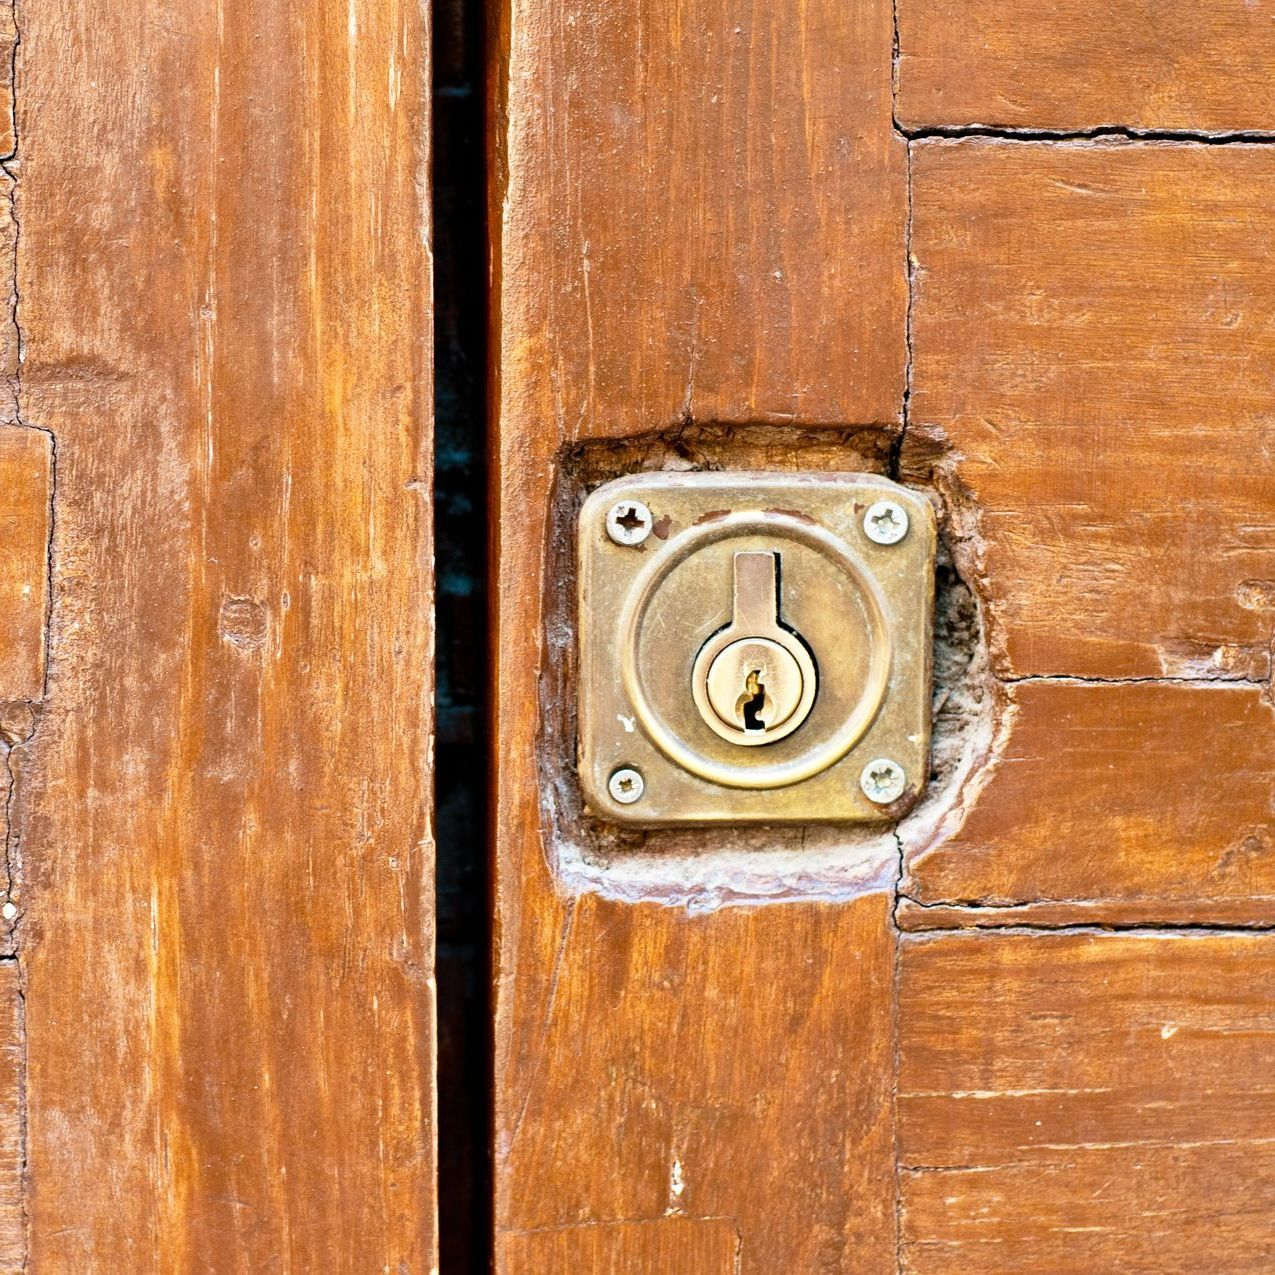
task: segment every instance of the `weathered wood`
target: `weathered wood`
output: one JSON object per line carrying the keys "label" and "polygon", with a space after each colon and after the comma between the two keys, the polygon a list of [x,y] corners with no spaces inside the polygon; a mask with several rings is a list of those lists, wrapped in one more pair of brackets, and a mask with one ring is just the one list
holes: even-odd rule
{"label": "weathered wood", "polygon": [[[613,459],[623,469],[691,453],[703,441],[693,430],[655,445],[651,432],[743,422],[838,427],[883,423],[878,449],[901,414],[905,361],[905,179],[902,143],[890,129],[891,6],[813,3],[801,18],[750,0],[698,0],[688,7],[515,0],[504,11],[495,110],[501,144],[494,193],[497,295],[494,493],[497,921],[496,1092],[498,1270],[564,1270],[557,1241],[526,1241],[526,1230],[624,1222],[624,1269],[697,1270],[707,1224],[669,1229],[665,1215],[731,1219],[742,1272],[893,1271],[895,1244],[890,1078],[893,946],[884,881],[858,899],[747,907],[689,906],[656,890],[620,900],[561,878],[552,781],[537,764],[544,720],[559,709],[563,656],[545,640],[564,569],[552,509],[570,447],[588,440],[640,437]],[[791,439],[721,445],[728,464],[746,455],[792,464]],[[830,428],[827,447],[852,469],[861,454]],[[556,739],[547,766],[569,769],[571,744]]]}
{"label": "weathered wood", "polygon": [[508,0],[497,119],[503,122],[503,187],[492,217],[500,238],[501,385],[511,443],[538,450],[581,437],[620,436],[697,421],[894,422],[901,412],[904,369],[903,320],[906,305],[904,144],[890,129],[892,12],[888,0],[846,6],[834,0],[813,0],[799,15],[760,0],[701,0],[674,7],[627,0],[600,6],[579,0]]}
{"label": "weathered wood", "polygon": [[631,1275],[638,1271],[657,1271],[662,1275],[736,1275],[739,1239],[731,1219],[687,1219],[674,1216],[642,1221],[567,1227],[513,1235],[507,1240],[505,1269],[511,1275],[540,1275],[544,1272],[587,1272],[591,1275]]}
{"label": "weathered wood", "polygon": [[[1228,924],[1275,921],[1275,811],[1271,802],[1272,758],[1275,754],[1275,715],[1266,688],[1229,684],[1022,682],[1008,688],[1008,728],[982,772],[969,784],[960,815],[926,841],[906,845],[903,892],[923,905],[951,901],[979,905],[1038,923],[1052,920],[1153,922],[1210,921]],[[925,925],[928,910],[911,909],[908,924]],[[952,924],[939,913],[929,923]]]}
{"label": "weathered wood", "polygon": [[[679,1214],[695,1219],[731,1218],[739,1234],[740,1272],[833,1269],[885,1272],[894,1269],[891,1101],[893,966],[886,895],[880,892],[850,904],[734,908],[695,918],[668,906],[578,898],[567,910],[541,1016],[519,1025],[534,1035],[507,1074],[498,1145],[503,1227],[516,1231]],[[685,1250],[657,1229],[633,1231],[634,1269],[663,1269],[655,1255],[677,1253],[675,1269],[694,1270],[695,1232],[687,1229]],[[511,1270],[521,1245],[504,1250]]]}
{"label": "weathered wood", "polygon": [[43,693],[45,666],[45,629],[48,601],[48,559],[52,482],[52,450],[50,438],[42,432],[11,425],[0,425],[0,704],[38,701]]}
{"label": "weathered wood", "polygon": [[936,456],[948,457],[976,515],[975,542],[989,602],[993,661],[1002,674],[1267,679],[1275,596],[1275,418],[1270,411],[1275,348],[1263,335],[1275,318],[1275,147],[1166,144],[1060,144],[969,140],[914,144],[914,381],[906,472],[927,474]]}
{"label": "weathered wood", "polygon": [[427,39],[421,5],[385,2],[198,5],[53,1],[24,9],[20,71],[22,416],[56,435],[58,464],[49,694],[32,742],[16,749],[27,1016],[30,1268],[43,1271],[430,1270],[433,1259],[430,733],[428,105]]}
{"label": "weathered wood", "polygon": [[8,159],[13,156],[16,148],[16,139],[14,105],[14,83],[15,55],[18,35],[14,0],[0,0],[0,159]]}
{"label": "weathered wood", "polygon": [[25,1269],[23,1154],[22,1130],[22,1020],[19,975],[16,962],[9,959],[0,962],[0,1270],[16,1273]]}
{"label": "weathered wood", "polygon": [[1133,936],[1088,934],[949,934],[904,939],[901,956],[899,1112],[904,1270],[919,1273],[1017,1271],[1261,1272],[1275,1264],[1275,1141],[1275,1094],[1270,1081],[1275,1054],[1275,1009],[1269,991],[1275,975],[1275,937],[1186,933]]}
{"label": "weathered wood", "polygon": [[1129,0],[1097,10],[1080,0],[1015,0],[1010,6],[993,0],[901,0],[898,7],[900,40],[898,114],[907,128],[979,124],[1028,129],[1083,130],[1107,126],[1200,132],[1275,131],[1275,85],[1269,72],[1275,53],[1275,32],[1268,9],[1249,0],[1212,0],[1207,4],[1166,4],[1153,0]]}

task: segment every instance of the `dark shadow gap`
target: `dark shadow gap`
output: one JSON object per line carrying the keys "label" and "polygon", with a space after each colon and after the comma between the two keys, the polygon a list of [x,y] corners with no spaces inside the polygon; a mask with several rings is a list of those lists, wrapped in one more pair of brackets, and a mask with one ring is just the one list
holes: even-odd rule
{"label": "dark shadow gap", "polygon": [[484,85],[485,10],[480,0],[433,0],[433,185],[435,288],[435,523],[437,579],[437,702],[436,784],[439,1210],[441,1275],[466,1275],[490,1270],[491,1242],[489,936],[486,834],[487,781],[486,496],[487,255]]}

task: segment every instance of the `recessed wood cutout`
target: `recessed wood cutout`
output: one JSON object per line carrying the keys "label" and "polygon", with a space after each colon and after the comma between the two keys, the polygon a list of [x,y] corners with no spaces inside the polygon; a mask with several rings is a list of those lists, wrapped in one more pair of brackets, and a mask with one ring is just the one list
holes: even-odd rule
{"label": "recessed wood cutout", "polygon": [[772,467],[784,460],[793,476],[835,474],[853,460],[858,472],[884,472],[890,465],[889,431],[864,428],[822,435],[777,427],[697,427],[622,443],[589,443],[561,456],[545,578],[554,582],[547,599],[538,762],[549,859],[561,884],[571,892],[598,891],[616,898],[649,898],[699,908],[767,899],[845,898],[893,884],[899,869],[899,833],[923,842],[955,816],[959,795],[998,734],[1003,698],[988,674],[980,605],[964,576],[975,569],[973,513],[945,483],[912,486],[909,498],[922,499],[934,510],[938,525],[932,632],[927,651],[933,666],[933,686],[928,708],[931,742],[926,786],[915,804],[872,824],[718,824],[692,828],[627,826],[589,813],[575,763],[579,727],[577,721],[578,534],[580,512],[592,493],[627,473],[638,483],[646,470],[655,482],[672,481],[692,463],[720,482],[721,461],[728,456],[749,468],[760,463]]}

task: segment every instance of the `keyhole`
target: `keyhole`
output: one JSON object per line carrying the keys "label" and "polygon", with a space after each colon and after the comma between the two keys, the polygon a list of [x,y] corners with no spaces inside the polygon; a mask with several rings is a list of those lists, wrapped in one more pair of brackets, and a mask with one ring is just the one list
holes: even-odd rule
{"label": "keyhole", "polygon": [[751,671],[747,676],[745,683],[745,695],[741,698],[740,707],[744,723],[744,729],[751,732],[764,731],[767,725],[761,716],[766,704],[766,690],[760,680],[761,669]]}

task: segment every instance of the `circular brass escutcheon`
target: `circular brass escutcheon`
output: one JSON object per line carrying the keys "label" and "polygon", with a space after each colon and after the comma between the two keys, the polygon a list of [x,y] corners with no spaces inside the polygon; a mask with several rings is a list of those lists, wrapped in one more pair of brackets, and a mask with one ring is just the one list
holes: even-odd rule
{"label": "circular brass escutcheon", "polygon": [[[882,703],[890,673],[892,650],[885,600],[875,578],[845,539],[825,527],[775,511],[740,510],[675,534],[637,573],[617,621],[620,681],[640,729],[666,759],[705,781],[733,788],[763,790],[798,784],[832,766],[866,734]],[[769,585],[766,557],[792,557],[791,600],[779,609],[797,632],[778,622],[773,607],[759,625],[756,605],[738,606],[741,564],[754,584]],[[730,562],[735,565],[737,604],[724,625],[681,658],[679,643],[692,635],[706,585],[700,562],[716,563],[704,607],[718,609],[730,601]],[[685,680],[668,674],[685,657]],[[697,731],[718,742],[715,749]],[[756,691],[748,682],[756,672]]]}

